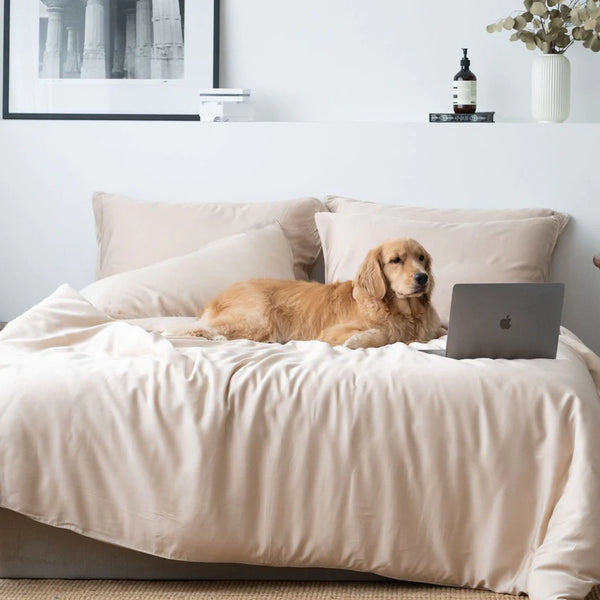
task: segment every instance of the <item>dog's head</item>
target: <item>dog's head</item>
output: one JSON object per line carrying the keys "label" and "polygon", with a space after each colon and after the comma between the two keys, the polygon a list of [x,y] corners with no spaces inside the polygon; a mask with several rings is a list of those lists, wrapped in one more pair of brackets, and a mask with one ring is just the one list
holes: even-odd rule
{"label": "dog's head", "polygon": [[422,245],[413,239],[399,239],[388,241],[370,251],[359,269],[354,282],[354,287],[361,289],[369,296],[382,300],[389,295],[402,298],[421,297],[430,297],[434,282],[431,269],[432,263],[431,257]]}

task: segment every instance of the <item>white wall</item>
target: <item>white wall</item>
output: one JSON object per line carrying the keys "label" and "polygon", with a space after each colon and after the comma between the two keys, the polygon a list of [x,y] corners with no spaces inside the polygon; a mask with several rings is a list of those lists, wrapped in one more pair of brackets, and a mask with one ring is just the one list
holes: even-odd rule
{"label": "white wall", "polygon": [[[495,38],[484,31],[487,23],[520,3],[495,0],[408,3],[391,0],[305,0],[296,3],[279,0],[223,0],[223,85],[252,87],[256,92],[259,118],[346,123],[267,123],[239,124],[0,121],[0,320],[11,319],[66,281],[79,288],[93,279],[95,264],[95,240],[90,200],[93,190],[115,191],[150,200],[187,201],[255,201],[334,193],[381,201],[442,206],[546,206],[570,213],[574,217],[558,248],[553,278],[568,283],[565,323],[600,352],[600,272],[592,266],[591,256],[600,249],[600,209],[594,195],[600,125],[571,124],[556,126],[509,124],[467,126],[412,124],[400,121],[424,121],[429,109],[445,109],[462,44],[472,48],[473,70],[481,77],[481,108],[496,109],[504,119],[527,121],[529,69],[532,54],[498,34]],[[598,121],[599,56],[574,52],[574,117]],[[351,123],[373,119],[382,123]]]}
{"label": "white wall", "polygon": [[[338,194],[379,201],[435,206],[521,207],[547,206],[570,213],[574,219],[559,242],[553,278],[568,285],[564,323],[600,351],[598,300],[600,296],[600,273],[592,264],[592,254],[600,249],[600,211],[592,188],[598,159],[588,151],[598,140],[600,125],[549,126],[509,124],[471,126],[415,124],[358,124],[256,123],[252,124],[16,122],[0,122],[0,164],[3,170],[0,186],[2,203],[0,241],[0,317],[13,317],[66,281],[79,288],[93,279],[95,263],[95,241],[90,199],[93,190],[117,191],[147,200],[186,201],[251,201],[285,199],[305,195]],[[560,159],[553,158],[565,148],[569,149]]]}
{"label": "white wall", "polygon": [[[521,42],[509,42],[509,32],[488,34],[484,27],[522,6],[522,0],[362,0],[222,0],[223,28],[222,72],[224,85],[251,87],[257,104],[257,117],[264,120],[339,121],[424,121],[430,112],[450,110],[452,78],[460,68],[461,47],[468,47],[472,61],[472,69],[479,79],[479,106],[481,110],[495,110],[499,121],[530,121],[531,62],[536,53],[528,51]],[[600,56],[580,46],[570,48],[567,55],[572,63],[572,121],[600,121]]]}

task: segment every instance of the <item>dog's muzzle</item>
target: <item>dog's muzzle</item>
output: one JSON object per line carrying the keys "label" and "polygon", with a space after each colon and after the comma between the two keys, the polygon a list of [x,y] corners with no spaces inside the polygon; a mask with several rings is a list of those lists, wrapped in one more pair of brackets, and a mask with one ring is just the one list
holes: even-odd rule
{"label": "dog's muzzle", "polygon": [[429,276],[424,272],[419,272],[414,275],[413,279],[414,287],[410,296],[417,296],[423,294],[426,290],[429,279]]}
{"label": "dog's muzzle", "polygon": [[420,273],[416,273],[414,276],[414,281],[416,285],[416,286],[423,287],[427,284],[429,278],[427,274],[428,273],[421,272]]}

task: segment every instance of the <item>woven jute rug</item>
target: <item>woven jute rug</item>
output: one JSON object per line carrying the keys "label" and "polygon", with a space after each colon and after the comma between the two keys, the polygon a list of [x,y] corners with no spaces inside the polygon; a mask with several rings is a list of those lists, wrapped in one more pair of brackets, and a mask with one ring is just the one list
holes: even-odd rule
{"label": "woven jute rug", "polygon": [[[239,581],[223,582],[219,581],[201,582],[124,581],[106,580],[18,580],[0,579],[0,600],[9,600],[201,600],[411,600],[506,600],[514,597],[490,592],[392,582],[361,583],[349,582],[249,582]],[[600,588],[596,588],[586,600],[600,600]]]}

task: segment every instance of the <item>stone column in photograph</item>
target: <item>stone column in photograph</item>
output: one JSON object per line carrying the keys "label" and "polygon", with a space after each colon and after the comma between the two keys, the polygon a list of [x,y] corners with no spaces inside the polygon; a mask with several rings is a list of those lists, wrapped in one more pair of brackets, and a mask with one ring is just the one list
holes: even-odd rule
{"label": "stone column in photograph", "polygon": [[76,28],[75,33],[75,47],[77,50],[77,65],[79,69],[79,73],[81,73],[81,67],[83,64],[83,45],[81,42],[83,38],[83,32]]}
{"label": "stone column in photograph", "polygon": [[184,53],[183,34],[179,2],[178,0],[153,0],[153,21],[154,41],[151,66],[152,78],[159,79],[176,79],[183,78],[184,60]]}
{"label": "stone column in photograph", "polygon": [[118,15],[116,23],[116,30],[114,31],[113,44],[113,56],[111,76],[113,78],[124,78],[125,46],[125,26],[124,15]]}
{"label": "stone column in photograph", "polygon": [[147,79],[151,78],[152,30],[152,17],[151,0],[137,0],[136,5],[136,44],[135,79]]}
{"label": "stone column in photograph", "polygon": [[107,78],[106,44],[105,21],[105,0],[83,0],[86,4],[83,61],[81,72],[81,78]]}
{"label": "stone column in photograph", "polygon": [[136,13],[135,2],[126,5],[125,14],[126,21],[125,26],[125,65],[124,63],[125,78],[135,78],[136,42]]}
{"label": "stone column in photograph", "polygon": [[63,22],[66,0],[42,0],[47,7],[48,19],[46,41],[43,55],[42,70],[42,78],[61,78],[62,50],[62,45],[64,26]]}
{"label": "stone column in photograph", "polygon": [[76,45],[76,33],[75,28],[72,24],[66,25],[67,35],[67,40],[66,55],[63,70],[64,77],[71,78],[78,77],[80,72],[78,52]]}

